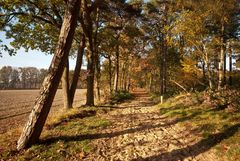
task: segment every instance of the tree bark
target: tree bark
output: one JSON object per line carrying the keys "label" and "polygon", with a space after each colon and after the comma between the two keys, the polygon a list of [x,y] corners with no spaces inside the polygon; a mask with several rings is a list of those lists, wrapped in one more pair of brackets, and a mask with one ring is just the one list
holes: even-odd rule
{"label": "tree bark", "polygon": [[64,105],[64,109],[67,110],[73,107],[70,104],[70,98],[69,83],[69,63],[68,58],[65,64],[63,73],[62,78],[62,85],[63,97]]}
{"label": "tree bark", "polygon": [[117,44],[116,49],[116,53],[115,68],[115,72],[114,87],[114,91],[117,92],[118,91],[119,77],[119,44]]}
{"label": "tree bark", "polygon": [[70,103],[69,101],[71,108],[73,105],[74,97],[76,90],[80,74],[81,71],[82,61],[84,53],[85,46],[86,40],[84,34],[81,41],[81,43],[79,45],[77,56],[76,64],[74,72],[73,78],[70,89]]}
{"label": "tree bark", "polygon": [[87,70],[88,71],[87,78],[87,95],[86,106],[94,106],[94,70],[95,72],[94,67],[94,54],[93,56],[94,52],[92,51],[90,51],[87,55],[87,63],[88,61]]}
{"label": "tree bark", "polygon": [[166,60],[168,48],[166,38],[164,42],[164,46],[163,61],[163,94],[166,94],[167,90],[167,83],[166,85],[167,81],[166,83],[167,77],[167,60]]}
{"label": "tree bark", "polygon": [[203,79],[205,82],[206,78],[206,74],[205,65],[206,67],[205,61],[202,61],[202,69]]}
{"label": "tree bark", "polygon": [[223,33],[224,35],[225,26],[224,28],[224,23],[222,23],[221,34],[222,34],[220,40],[221,38],[221,48],[220,55],[219,70],[219,75],[218,86],[218,90],[220,90],[224,85],[224,76],[225,78],[224,73],[224,66],[225,50],[225,41]]}
{"label": "tree bark", "polygon": [[206,66],[208,79],[209,87],[212,91],[213,87],[212,77],[210,65],[209,58],[207,53],[205,53],[205,64]]}
{"label": "tree bark", "polygon": [[166,91],[166,68],[165,70],[166,66],[166,46],[165,37],[163,34],[163,37],[161,47],[160,67],[160,95],[164,95]]}
{"label": "tree bark", "polygon": [[232,86],[233,85],[232,78],[232,52],[233,54],[232,48],[233,47],[229,46],[229,85]]}
{"label": "tree bark", "polygon": [[53,59],[49,68],[49,72],[44,81],[40,91],[41,95],[38,97],[29,117],[29,118],[18,141],[17,149],[20,150],[28,147],[37,142],[41,133],[47,117],[59,84],[64,69],[64,65],[66,62],[71,46],[74,35],[75,30],[77,23],[77,19],[81,3],[80,0],[67,0],[67,6],[65,11],[64,20],[61,29],[59,37],[58,45],[57,45]]}
{"label": "tree bark", "polygon": [[84,4],[83,2],[84,9],[83,16],[84,19],[81,18],[80,21],[82,25],[83,30],[85,35],[88,40],[88,44],[87,61],[87,83],[87,87],[86,106],[94,106],[94,83],[95,61],[95,54],[93,40],[93,24],[91,16],[92,9],[91,8],[89,5],[87,0],[83,0]]}
{"label": "tree bark", "polygon": [[151,72],[150,73],[149,84],[148,88],[149,92],[152,92],[152,86],[153,76]]}
{"label": "tree bark", "polygon": [[101,74],[100,59],[98,55],[96,62],[96,92],[98,101],[102,100],[101,99],[101,97],[100,94],[101,96],[100,89],[100,84]]}
{"label": "tree bark", "polygon": [[96,63],[95,61],[96,69],[96,95],[99,102],[101,99],[100,87],[101,71],[100,56],[98,48],[99,44],[97,37],[98,39],[99,23],[99,9],[98,7],[96,13],[95,28],[93,43],[94,42],[95,59]]}
{"label": "tree bark", "polygon": [[129,72],[129,67],[128,63],[127,63],[125,71],[124,82],[124,91],[128,91],[127,84],[128,86]]}
{"label": "tree bark", "polygon": [[108,64],[109,72],[108,70],[109,78],[109,85],[110,95],[113,91],[112,84],[112,63],[111,56],[109,56],[108,59]]}

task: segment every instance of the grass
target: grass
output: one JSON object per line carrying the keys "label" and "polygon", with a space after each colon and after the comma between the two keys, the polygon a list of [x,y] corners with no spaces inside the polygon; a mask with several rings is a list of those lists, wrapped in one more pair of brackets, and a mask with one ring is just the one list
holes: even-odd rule
{"label": "grass", "polygon": [[[227,156],[227,160],[234,161],[240,160],[240,111],[232,111],[228,109],[218,110],[216,106],[208,102],[203,93],[194,93],[192,94],[184,95],[180,95],[170,99],[163,104],[159,106],[161,114],[171,118],[176,119],[178,124],[190,128],[194,133],[194,134],[199,136],[203,139],[208,140],[214,142],[218,142],[212,146],[216,149],[218,155],[222,158]],[[218,141],[214,140],[214,136],[218,136],[221,138],[225,138]]]}
{"label": "grass", "polygon": [[28,149],[20,152],[16,152],[16,142],[20,134],[21,130],[19,129],[15,129],[0,135],[0,157],[4,160],[68,160],[74,160],[83,158],[89,153],[93,150],[91,139],[86,137],[80,137],[83,136],[91,135],[95,134],[102,129],[105,128],[111,124],[108,120],[98,117],[103,113],[105,113],[108,108],[87,107],[85,108],[73,109],[63,114],[55,116],[47,120],[44,130],[40,138],[40,143],[35,145]]}
{"label": "grass", "polygon": [[133,95],[128,91],[121,90],[116,92],[115,91],[112,95],[111,93],[110,100],[110,101],[112,104],[117,103],[124,102],[122,101],[128,100],[133,98]]}

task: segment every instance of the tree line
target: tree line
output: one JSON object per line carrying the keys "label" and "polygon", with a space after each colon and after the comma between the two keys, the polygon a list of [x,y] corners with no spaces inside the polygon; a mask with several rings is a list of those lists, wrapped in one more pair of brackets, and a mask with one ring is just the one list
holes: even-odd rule
{"label": "tree line", "polygon": [[47,69],[38,69],[35,67],[22,67],[16,68],[9,66],[3,66],[0,70],[0,89],[33,89],[40,88],[41,84],[42,84],[43,80],[47,74]]}
{"label": "tree line", "polygon": [[[144,87],[150,91],[159,93],[163,96],[169,92],[178,89],[187,91],[192,90],[205,89],[213,91],[234,85],[234,80],[238,80],[238,70],[234,72],[233,63],[238,60],[239,50],[239,0],[203,0],[199,1],[187,0],[152,0],[145,2],[141,0],[65,0],[45,0],[41,1],[29,0],[16,0],[10,3],[1,0],[0,20],[1,28],[5,32],[7,37],[12,39],[11,45],[16,49],[23,47],[27,49],[37,49],[50,54],[54,54],[48,73],[41,87],[41,95],[37,100],[28,122],[18,142],[18,150],[36,143],[40,135],[59,84],[61,79],[64,92],[64,105],[67,109],[71,108],[84,57],[85,54],[87,65],[87,83],[86,106],[95,106],[95,94],[100,100],[102,90],[106,90],[109,95],[116,93],[121,90],[129,90],[133,87]],[[76,64],[73,79],[69,82],[69,69],[68,60],[69,56],[76,56]]]}
{"label": "tree line", "polygon": [[[43,68],[39,69],[35,67],[17,67],[7,66],[3,66],[0,70],[0,89],[38,89],[41,87],[42,83],[48,72],[48,70]],[[82,69],[81,72],[82,77],[78,79],[80,80],[79,81],[77,85],[77,88],[86,88],[86,71]],[[70,69],[69,78],[71,81],[73,76],[73,71],[71,70]],[[61,84],[60,87],[58,88],[61,88]]]}

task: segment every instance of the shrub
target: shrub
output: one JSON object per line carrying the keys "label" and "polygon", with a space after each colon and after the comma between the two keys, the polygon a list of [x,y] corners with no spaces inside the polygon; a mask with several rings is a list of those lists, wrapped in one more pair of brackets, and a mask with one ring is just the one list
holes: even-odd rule
{"label": "shrub", "polygon": [[133,98],[133,95],[128,91],[121,90],[123,91],[119,91],[112,93],[114,94],[111,94],[110,98],[110,102],[113,103],[121,102],[125,100],[127,100]]}

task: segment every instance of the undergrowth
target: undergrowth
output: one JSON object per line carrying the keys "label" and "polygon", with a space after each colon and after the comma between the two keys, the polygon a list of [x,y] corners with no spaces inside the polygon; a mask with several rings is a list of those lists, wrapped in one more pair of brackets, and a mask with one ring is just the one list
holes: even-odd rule
{"label": "undergrowth", "polygon": [[[174,119],[177,123],[186,127],[196,135],[207,141],[210,144],[205,146],[212,146],[217,150],[217,154],[222,158],[227,156],[227,160],[233,161],[240,160],[240,115],[239,106],[237,103],[233,104],[234,100],[236,103],[236,98],[228,98],[232,96],[226,94],[221,94],[218,98],[216,92],[214,95],[216,99],[212,99],[210,94],[203,92],[199,93],[183,94],[169,99],[163,104],[159,106],[161,114]],[[227,105],[227,107],[219,108],[220,105]],[[234,97],[240,98],[235,93]]]}
{"label": "undergrowth", "polygon": [[126,100],[134,98],[133,97],[133,96],[129,91],[121,90],[116,92],[115,92],[112,94],[111,95],[109,101],[110,99],[110,103],[115,104],[113,103],[118,103]]}
{"label": "undergrowth", "polygon": [[99,115],[106,112],[110,108],[87,107],[89,108],[73,109],[63,114],[48,119],[47,123],[42,134],[40,138],[40,142],[26,150],[19,152],[16,151],[16,143],[21,131],[20,129],[15,129],[8,132],[0,135],[0,157],[4,160],[68,160],[74,160],[83,158],[94,149],[91,144],[92,138],[91,136],[95,136],[98,131],[110,125],[110,121],[99,117]]}

